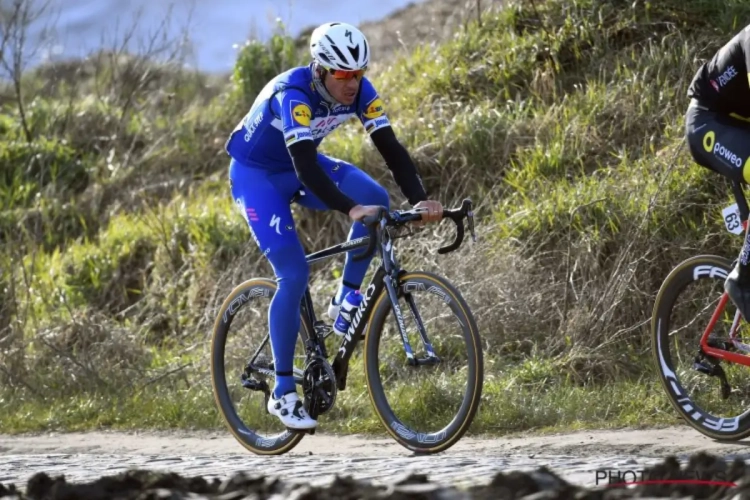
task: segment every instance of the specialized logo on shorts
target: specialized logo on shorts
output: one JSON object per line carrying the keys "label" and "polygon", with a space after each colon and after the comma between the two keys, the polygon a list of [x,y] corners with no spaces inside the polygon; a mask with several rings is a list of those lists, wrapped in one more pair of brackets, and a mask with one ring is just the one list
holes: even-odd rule
{"label": "specialized logo on shorts", "polygon": [[294,121],[302,126],[309,127],[312,116],[311,108],[306,104],[299,101],[292,100],[290,104],[292,107],[292,116]]}
{"label": "specialized logo on shorts", "polygon": [[258,222],[259,218],[254,208],[250,207],[246,207],[242,198],[236,198],[235,201],[236,206],[248,224],[252,239],[263,253],[264,255],[268,255],[270,252],[270,248],[263,249],[256,235],[251,222]]}
{"label": "specialized logo on shorts", "polygon": [[[280,217],[275,214],[273,214],[271,220],[269,224],[269,226],[275,229],[275,232],[279,235],[281,235],[280,226],[281,221]],[[290,224],[288,224],[284,226],[286,230],[291,231],[295,228]]]}
{"label": "specialized logo on shorts", "polygon": [[368,106],[363,114],[365,118],[371,119],[378,118],[384,114],[384,107],[383,103],[380,98],[375,98]]}
{"label": "specialized logo on shorts", "polygon": [[280,222],[280,218],[275,214],[273,214],[271,220],[269,224],[270,227],[274,227],[277,234],[281,234],[279,227]]}

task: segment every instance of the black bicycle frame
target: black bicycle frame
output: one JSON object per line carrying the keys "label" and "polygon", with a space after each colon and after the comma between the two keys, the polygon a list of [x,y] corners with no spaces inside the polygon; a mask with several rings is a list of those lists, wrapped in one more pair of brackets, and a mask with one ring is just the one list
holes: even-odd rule
{"label": "black bicycle frame", "polygon": [[[379,296],[386,285],[387,270],[395,268],[391,253],[385,246],[392,248],[392,241],[389,235],[381,244],[380,253],[382,260],[369,283],[362,293],[362,302],[354,313],[348,330],[343,337],[335,358],[331,366],[336,376],[336,384],[339,391],[345,388],[349,361],[362,335],[373,308],[373,298]],[[319,323],[316,317],[310,291],[308,286],[303,297],[301,307],[313,328],[313,338],[306,339],[306,352],[316,351],[324,358],[328,358],[325,346],[320,337]],[[341,243],[307,255],[305,260],[309,263],[328,258],[369,245],[371,236],[366,236]]]}
{"label": "black bicycle frame", "polygon": [[[409,365],[433,364],[439,361],[428,338],[423,324],[410,293],[404,294],[417,323],[421,339],[427,351],[427,358],[416,360],[408,340],[397,292],[398,276],[402,272],[393,253],[393,237],[388,230],[389,221],[388,217],[367,216],[363,221],[374,221],[368,228],[369,235],[335,245],[306,255],[307,264],[365,247],[365,252],[351,255],[355,261],[377,253],[381,256],[381,262],[363,294],[363,300],[354,314],[348,330],[344,335],[336,356],[331,366],[335,373],[337,388],[342,391],[345,387],[349,361],[362,335],[374,307],[372,298],[379,297],[385,287],[395,315]],[[306,356],[315,355],[328,359],[325,343],[321,341],[322,333],[330,331],[330,326],[317,320],[309,287],[307,286],[300,305],[302,311],[313,330],[310,337],[305,339]],[[438,248],[438,253],[443,254],[454,251],[460,246],[464,236],[463,217],[467,218],[470,232],[475,241],[472,204],[469,198],[463,200],[461,208],[444,210],[442,217],[452,219],[457,227],[456,237],[451,244]],[[270,370],[255,366],[254,362],[261,350],[270,339],[268,334],[253,356],[248,366],[264,373],[270,374]],[[410,213],[399,220],[398,224],[416,220],[421,217],[418,213]]]}

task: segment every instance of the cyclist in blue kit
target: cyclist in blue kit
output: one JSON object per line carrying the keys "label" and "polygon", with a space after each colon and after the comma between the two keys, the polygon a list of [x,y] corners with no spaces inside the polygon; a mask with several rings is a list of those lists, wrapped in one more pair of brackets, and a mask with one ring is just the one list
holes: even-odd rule
{"label": "cyclist in blue kit", "polygon": [[[304,250],[298,238],[290,206],[292,202],[317,210],[337,210],[354,220],[348,236],[350,240],[367,235],[367,229],[359,222],[364,216],[377,214],[378,205],[390,208],[388,193],[367,174],[353,165],[319,153],[316,149],[324,137],[350,118],[359,118],[410,205],[424,209],[421,224],[440,221],[443,209],[439,202],[429,200],[410,155],[396,137],[385,112],[383,103],[371,82],[364,76],[370,59],[370,48],[364,35],[349,23],[325,23],[312,32],[310,44],[312,63],[285,71],[270,81],[259,94],[251,108],[234,130],[226,143],[226,151],[231,157],[229,172],[232,196],[249,225],[253,238],[274,269],[278,285],[269,309],[270,337],[274,360],[275,383],[267,408],[270,414],[277,416],[286,427],[296,429],[312,429],[318,424],[309,416],[297,394],[293,374],[293,357],[300,324],[299,305],[308,282],[309,272]],[[343,275],[337,294],[332,298],[328,313],[332,320],[337,318],[342,300],[360,287],[371,259],[354,262],[347,253]]]}

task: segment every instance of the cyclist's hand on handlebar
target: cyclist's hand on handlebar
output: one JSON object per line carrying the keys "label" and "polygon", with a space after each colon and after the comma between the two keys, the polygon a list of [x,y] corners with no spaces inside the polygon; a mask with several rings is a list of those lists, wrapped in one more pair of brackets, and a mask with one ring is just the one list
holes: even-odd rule
{"label": "cyclist's hand on handlebar", "polygon": [[428,223],[434,222],[438,222],[442,219],[443,207],[439,201],[431,200],[426,200],[418,203],[413,207],[416,209],[420,209],[424,210],[422,213],[422,220],[413,222],[414,226],[422,226]]}
{"label": "cyclist's hand on handlebar", "polygon": [[357,221],[361,221],[364,217],[369,216],[375,216],[382,207],[375,205],[355,205],[349,212],[349,216],[352,220]]}

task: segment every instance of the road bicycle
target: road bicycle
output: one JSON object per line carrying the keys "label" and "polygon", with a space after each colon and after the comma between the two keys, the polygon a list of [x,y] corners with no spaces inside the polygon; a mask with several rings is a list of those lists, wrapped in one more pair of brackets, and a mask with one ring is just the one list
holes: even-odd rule
{"label": "road bicycle", "polygon": [[[305,408],[313,418],[332,411],[340,393],[346,389],[351,360],[360,340],[364,338],[363,357],[364,385],[379,420],[393,439],[415,453],[436,453],[446,450],[459,440],[472,423],[480,403],[484,372],[481,339],[472,312],[457,288],[444,278],[428,271],[405,271],[396,259],[394,242],[409,223],[421,219],[422,209],[390,212],[383,207],[378,214],[363,219],[369,235],[307,254],[306,261],[311,263],[365,247],[365,252],[349,254],[357,260],[376,254],[379,263],[369,283],[362,293],[363,299],[330,362],[325,340],[333,332],[331,324],[317,318],[308,285],[300,305],[301,324],[297,347],[301,347],[303,364],[294,367],[295,383],[302,388]],[[308,432],[286,428],[265,410],[274,378],[272,355],[260,352],[270,347],[268,328],[257,308],[261,300],[270,300],[276,289],[275,279],[251,278],[236,286],[222,303],[215,321],[211,346],[211,372],[214,397],[225,423],[234,437],[249,451],[263,455],[283,454],[294,448]],[[437,250],[440,255],[457,250],[464,240],[465,221],[472,238],[476,242],[472,203],[467,197],[458,208],[444,210],[443,216],[457,224],[454,242]],[[440,429],[425,431],[418,428],[426,415],[432,419],[447,417],[447,423]],[[457,374],[434,377],[434,381],[413,380],[441,367],[456,368]],[[404,307],[410,311],[416,333],[406,328]],[[422,304],[420,310],[436,313],[431,321],[425,321],[417,306],[417,295]],[[230,335],[251,345],[227,347]],[[421,351],[412,347],[408,333],[421,340]],[[259,393],[263,394],[262,404],[243,401]],[[255,316],[248,319],[238,319],[238,314],[247,309]],[[253,332],[236,335],[234,331],[248,326]],[[341,410],[343,420],[360,417]],[[462,350],[468,357],[463,361],[455,360]],[[442,324],[452,316],[456,324]],[[435,302],[431,307],[423,305],[431,300]],[[463,384],[458,382],[459,376],[467,379]],[[251,346],[262,336],[259,346]],[[389,315],[397,320],[388,324]],[[274,423],[285,430],[273,429]],[[240,382],[229,388],[228,382]],[[388,344],[390,332],[394,341]],[[230,361],[238,363],[230,369]],[[361,396],[352,394],[355,401]],[[436,337],[442,342],[438,348]]]}
{"label": "road bicycle", "polygon": [[[673,268],[661,285],[654,304],[651,322],[651,340],[653,359],[671,404],[688,424],[701,433],[714,439],[732,441],[750,436],[750,383],[744,368],[750,366],[750,345],[743,342],[742,331],[747,339],[750,332],[739,311],[724,291],[723,283],[737,262],[718,255],[698,255],[685,260]],[[731,234],[740,235],[747,231],[749,206],[740,183],[731,182],[735,203],[722,211],[725,227]],[[681,333],[687,333],[682,340]]]}

